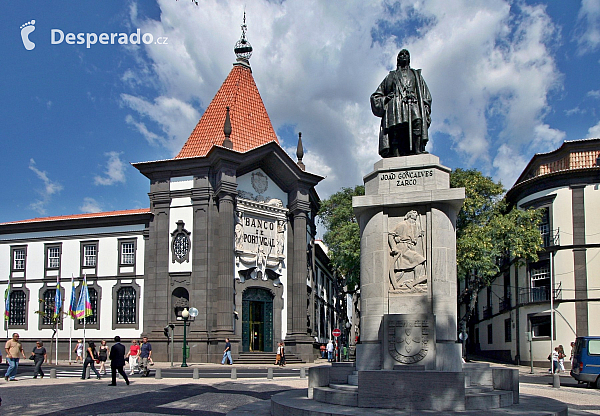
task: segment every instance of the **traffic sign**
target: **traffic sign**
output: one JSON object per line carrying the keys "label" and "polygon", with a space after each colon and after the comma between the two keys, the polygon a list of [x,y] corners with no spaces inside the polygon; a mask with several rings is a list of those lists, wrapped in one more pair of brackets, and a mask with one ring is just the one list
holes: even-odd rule
{"label": "traffic sign", "polygon": [[332,331],[332,335],[335,337],[339,337],[341,334],[341,330],[336,328]]}

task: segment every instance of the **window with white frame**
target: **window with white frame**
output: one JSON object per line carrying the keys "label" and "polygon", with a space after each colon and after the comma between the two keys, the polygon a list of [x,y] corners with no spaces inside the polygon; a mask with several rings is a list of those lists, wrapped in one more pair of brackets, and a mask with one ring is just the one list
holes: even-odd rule
{"label": "window with white frame", "polygon": [[95,267],[97,263],[97,245],[95,244],[85,244],[84,246],[83,244],[84,257],[83,266],[86,267]]}
{"label": "window with white frame", "polygon": [[13,270],[17,271],[21,271],[25,270],[25,254],[26,256],[25,248],[18,248],[13,250]]}
{"label": "window with white frame", "polygon": [[135,241],[125,241],[121,243],[121,257],[120,261],[121,265],[135,265]]}
{"label": "window with white frame", "polygon": [[52,269],[59,268],[60,264],[60,247],[48,247],[47,258],[47,268]]}

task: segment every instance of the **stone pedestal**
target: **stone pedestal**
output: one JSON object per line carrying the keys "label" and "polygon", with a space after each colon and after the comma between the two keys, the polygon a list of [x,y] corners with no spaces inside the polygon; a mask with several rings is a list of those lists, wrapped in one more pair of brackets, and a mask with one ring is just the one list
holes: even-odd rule
{"label": "stone pedestal", "polygon": [[[464,189],[452,189],[449,185],[450,169],[439,164],[439,157],[429,154],[382,159],[374,165],[374,171],[365,176],[365,196],[353,197],[353,206],[361,231],[361,343],[357,348],[357,370],[393,369],[394,365],[424,365],[427,370],[460,371],[461,355],[460,346],[457,342],[456,263],[456,243],[455,230],[456,218],[464,199]],[[430,325],[423,334],[423,323]]]}

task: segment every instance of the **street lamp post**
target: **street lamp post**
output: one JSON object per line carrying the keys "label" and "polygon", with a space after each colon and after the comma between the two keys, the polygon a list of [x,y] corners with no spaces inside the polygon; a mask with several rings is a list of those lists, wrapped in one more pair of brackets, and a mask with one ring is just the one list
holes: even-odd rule
{"label": "street lamp post", "polygon": [[188,367],[186,360],[187,358],[187,330],[186,332],[187,326],[187,322],[190,315],[190,314],[187,308],[185,308],[182,312],[182,316],[184,323],[183,344],[183,358],[182,362],[181,367]]}

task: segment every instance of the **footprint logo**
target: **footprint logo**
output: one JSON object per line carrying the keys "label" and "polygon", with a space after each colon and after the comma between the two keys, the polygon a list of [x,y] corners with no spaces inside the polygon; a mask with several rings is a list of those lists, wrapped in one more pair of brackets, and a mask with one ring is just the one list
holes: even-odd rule
{"label": "footprint logo", "polygon": [[27,22],[20,27],[21,31],[21,35],[24,47],[27,49],[25,50],[31,50],[35,48],[35,43],[29,40],[29,36],[35,29],[35,20],[30,20],[32,21]]}

